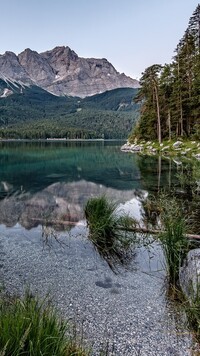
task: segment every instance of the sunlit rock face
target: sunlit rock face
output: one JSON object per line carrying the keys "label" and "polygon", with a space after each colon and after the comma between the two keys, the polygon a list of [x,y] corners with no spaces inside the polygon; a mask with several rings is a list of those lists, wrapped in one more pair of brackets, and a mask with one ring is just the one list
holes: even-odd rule
{"label": "sunlit rock face", "polygon": [[1,55],[0,56],[0,78],[5,79],[7,78],[11,80],[16,81],[22,82],[28,84],[33,84],[31,79],[29,75],[21,65],[18,58],[15,53],[6,50],[5,54]]}
{"label": "sunlit rock face", "polygon": [[21,66],[26,72],[32,81],[36,83],[39,86],[44,87],[54,80],[55,74],[53,69],[47,61],[35,51],[32,51],[31,49],[27,49],[18,55],[18,59]]}
{"label": "sunlit rock face", "polygon": [[51,92],[56,95],[66,95],[84,97],[96,94],[118,88],[123,88],[127,87],[134,88],[138,87],[138,81],[127,76],[124,73],[120,74],[107,59],[83,58],[79,57],[75,52],[68,47],[62,46],[39,54],[39,53],[28,48],[26,49],[17,56],[12,52],[7,52],[3,55],[0,55],[0,77],[9,79],[19,81],[25,84],[35,84]]}

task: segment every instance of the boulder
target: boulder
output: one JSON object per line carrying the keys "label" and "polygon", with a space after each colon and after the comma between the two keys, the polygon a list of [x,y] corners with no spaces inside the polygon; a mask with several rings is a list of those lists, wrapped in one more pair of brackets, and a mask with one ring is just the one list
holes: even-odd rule
{"label": "boulder", "polygon": [[176,149],[180,147],[183,143],[181,141],[177,141],[173,144],[173,148]]}
{"label": "boulder", "polygon": [[127,143],[125,144],[121,147],[122,152],[123,151],[128,152],[140,152],[143,148],[143,146],[141,145]]}
{"label": "boulder", "polygon": [[140,152],[143,148],[143,146],[141,145],[132,145],[131,147],[131,151]]}
{"label": "boulder", "polygon": [[195,298],[200,291],[200,248],[196,249],[190,250],[185,259],[183,265],[180,269],[179,274],[179,279],[181,288],[188,300],[191,300]]}
{"label": "boulder", "polygon": [[121,147],[121,151],[125,151],[126,152],[131,151],[131,146],[129,142],[127,143],[126,143]]}
{"label": "boulder", "polygon": [[167,151],[171,148],[170,147],[169,145],[164,147],[161,149],[162,152]]}

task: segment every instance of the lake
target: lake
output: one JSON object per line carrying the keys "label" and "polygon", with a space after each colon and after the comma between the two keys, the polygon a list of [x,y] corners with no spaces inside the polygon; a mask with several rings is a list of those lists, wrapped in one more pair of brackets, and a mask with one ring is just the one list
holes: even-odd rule
{"label": "lake", "polygon": [[198,348],[187,326],[187,319],[181,307],[167,297],[164,264],[161,246],[154,242],[149,248],[137,246],[125,265],[115,266],[112,270],[108,263],[98,253],[87,237],[88,233],[83,210],[86,203],[89,198],[104,194],[117,203],[123,211],[140,220],[143,210],[143,201],[146,196],[162,190],[172,189],[182,194],[182,187],[178,176],[191,162],[185,162],[183,166],[177,159],[171,160],[154,157],[143,157],[139,155],[120,152],[120,146],[124,143],[115,141],[73,142],[1,142],[0,148],[0,280],[8,292],[20,294],[28,287],[35,293],[44,296],[48,293],[62,317],[75,321],[78,333],[82,335],[87,344],[93,349],[92,355],[100,355],[101,349],[108,350],[108,355],[191,355]]}

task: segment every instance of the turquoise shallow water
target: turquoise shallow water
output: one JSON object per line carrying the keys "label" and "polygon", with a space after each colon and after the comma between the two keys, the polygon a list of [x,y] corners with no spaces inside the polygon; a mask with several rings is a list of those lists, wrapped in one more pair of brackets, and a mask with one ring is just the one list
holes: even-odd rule
{"label": "turquoise shallow water", "polygon": [[[165,186],[172,183],[173,174],[176,170],[176,165],[172,163],[171,166],[165,159],[160,162],[157,158],[151,157],[140,157],[134,154],[126,154],[120,151],[121,142],[109,141],[94,142],[2,142],[0,145],[0,171],[1,193],[5,194],[6,188],[9,192],[13,191],[16,192],[23,189],[26,192],[37,192],[51,184],[57,182],[78,182],[81,180],[91,182],[120,190],[143,189],[148,185],[150,189],[154,189],[158,186]],[[158,176],[159,164],[161,165],[160,169],[161,171],[160,182],[158,182]],[[6,182],[6,186],[2,182]]]}

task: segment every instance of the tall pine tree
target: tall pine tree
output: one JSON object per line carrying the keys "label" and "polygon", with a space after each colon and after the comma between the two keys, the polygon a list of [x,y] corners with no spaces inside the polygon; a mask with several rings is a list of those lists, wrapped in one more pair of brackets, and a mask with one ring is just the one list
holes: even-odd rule
{"label": "tall pine tree", "polygon": [[183,37],[178,43],[172,63],[163,66],[155,64],[147,68],[142,75],[140,82],[141,87],[136,100],[141,101],[141,116],[138,124],[133,134],[135,136],[146,139],[157,139],[160,144],[162,138],[184,137],[194,137],[199,138],[200,126],[200,7],[199,3],[190,19],[188,27],[185,32]]}

